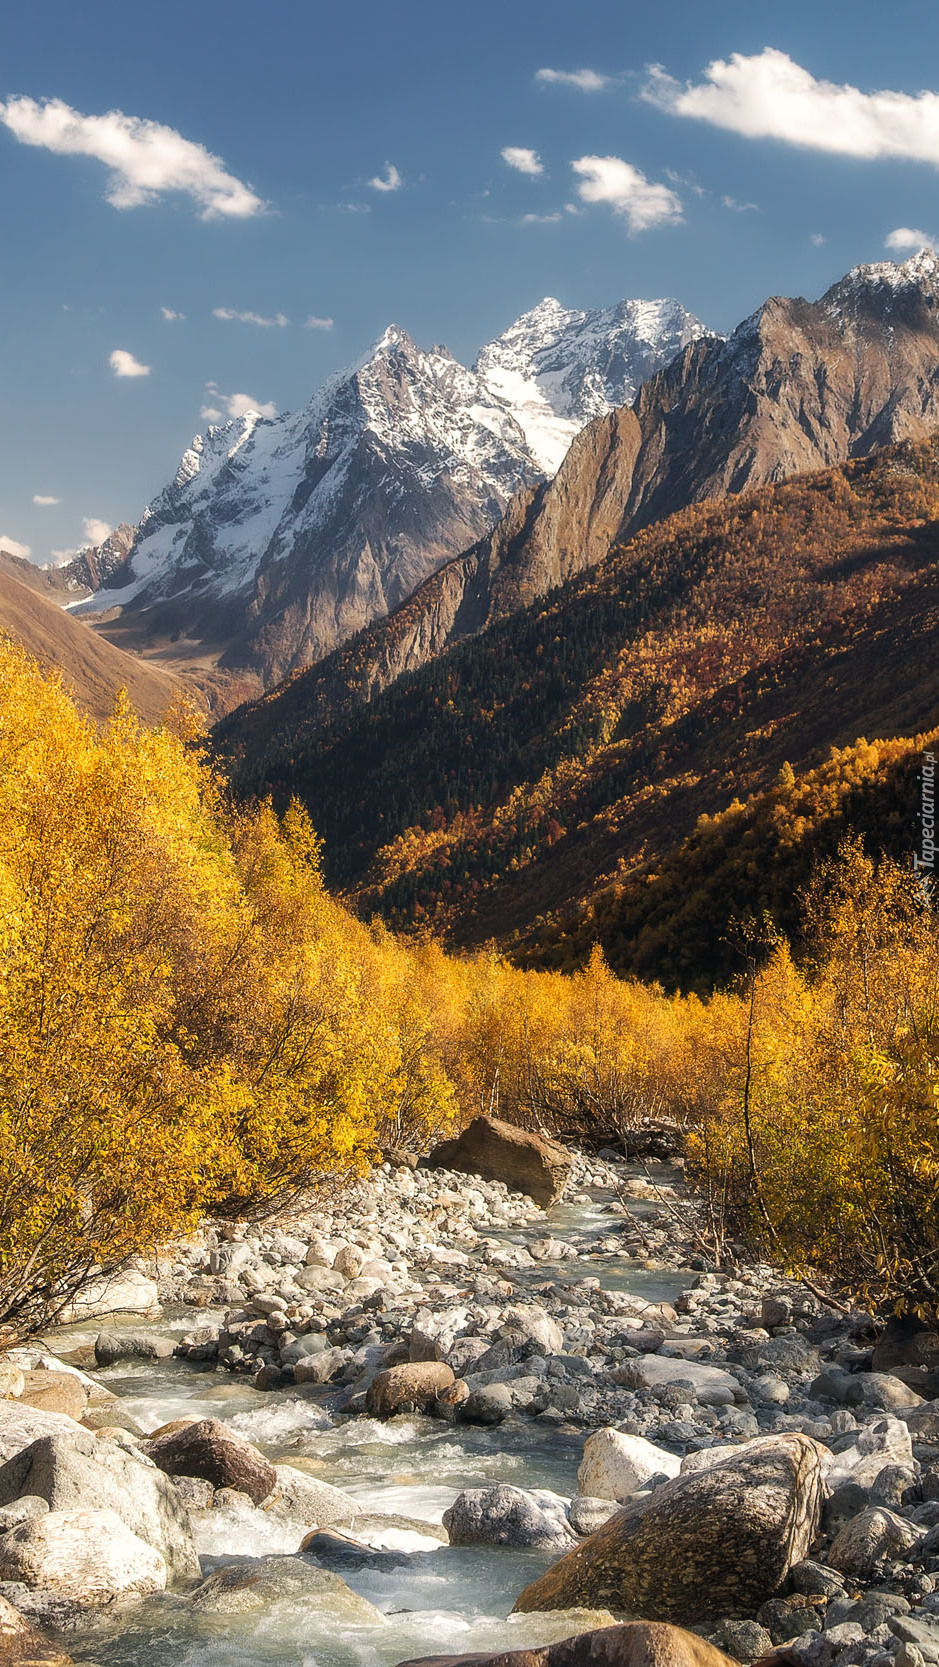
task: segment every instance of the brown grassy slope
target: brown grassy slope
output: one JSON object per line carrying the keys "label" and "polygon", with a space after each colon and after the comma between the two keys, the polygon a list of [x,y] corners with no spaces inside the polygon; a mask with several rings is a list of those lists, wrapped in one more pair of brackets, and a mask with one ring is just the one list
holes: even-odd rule
{"label": "brown grassy slope", "polygon": [[132,708],[146,724],[160,722],[178,689],[176,680],[163,672],[142,663],[108,643],[88,627],[38,591],[26,586],[10,572],[0,568],[0,630],[17,640],[46,667],[58,670],[79,708],[99,722],[110,715],[118,689],[126,689]]}

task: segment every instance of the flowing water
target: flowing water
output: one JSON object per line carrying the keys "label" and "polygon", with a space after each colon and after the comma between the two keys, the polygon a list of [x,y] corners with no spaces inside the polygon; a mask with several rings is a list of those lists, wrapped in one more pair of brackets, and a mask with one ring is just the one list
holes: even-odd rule
{"label": "flowing water", "polygon": [[[220,1417],[276,1460],[290,1463],[362,1500],[363,1511],[394,1515],[405,1523],[362,1535],[380,1552],[373,1566],[342,1570],[342,1579],[381,1614],[368,1625],[333,1598],[284,1596],[242,1613],[198,1613],[183,1593],[168,1593],[100,1622],[66,1643],[76,1661],[108,1667],[383,1667],[417,1656],[525,1647],[568,1635],[575,1627],[562,1617],[508,1616],[517,1595],[557,1553],[445,1547],[432,1530],[461,1489],[503,1482],[573,1495],[585,1435],[538,1418],[513,1420],[495,1428],[450,1425],[431,1418],[398,1418],[389,1422],[332,1417],[324,1392],[298,1389],[263,1394],[235,1376],[172,1360],[116,1366],[99,1374],[146,1430],[183,1415]],[[578,1240],[580,1257],[509,1275],[516,1285],[595,1278],[607,1289],[628,1290],[651,1302],[673,1299],[690,1281],[687,1273],[641,1267],[633,1259],[594,1252],[593,1243],[623,1225],[610,1194],[595,1192],[587,1202],[556,1206],[541,1223],[500,1235],[518,1245],[546,1234]],[[296,1553],[308,1523],[283,1521],[246,1505],[197,1513],[197,1544],[207,1570],[234,1559]],[[93,1341],[98,1327],[84,1326],[57,1337],[58,1352]],[[159,1322],[161,1334],[192,1328],[190,1311]],[[630,1201],[631,1211],[641,1217],[644,1205]],[[199,1323],[217,1316],[200,1312]]]}

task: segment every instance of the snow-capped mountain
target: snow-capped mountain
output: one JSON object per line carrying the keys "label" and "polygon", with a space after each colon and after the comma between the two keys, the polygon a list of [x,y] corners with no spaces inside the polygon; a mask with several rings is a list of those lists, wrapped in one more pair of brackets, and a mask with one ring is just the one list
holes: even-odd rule
{"label": "snow-capped mountain", "polygon": [[547,300],[481,352],[475,369],[467,369],[440,346],[425,352],[393,325],[358,364],[332,378],[302,411],[270,419],[252,412],[194,439],[172,481],[149,505],[137,526],[126,564],[102,576],[101,589],[83,611],[110,615],[100,628],[128,647],[166,649],[174,643],[230,670],[251,670],[265,687],[311,662],[402,602],[426,578],[493,528],[515,491],[554,472],[570,439],[594,413],[631,399],[641,368],[660,365],[704,328],[674,302],[623,303],[605,313],[568,312]]}
{"label": "snow-capped mountain", "polygon": [[709,333],[704,325],[675,300],[625,300],[606,310],[581,311],[565,309],[557,300],[548,297],[480,351],[474,368],[488,390],[510,407],[523,430],[530,449],[546,475],[554,476],[575,434],[594,418],[620,406],[631,404],[641,384],[691,342]]}

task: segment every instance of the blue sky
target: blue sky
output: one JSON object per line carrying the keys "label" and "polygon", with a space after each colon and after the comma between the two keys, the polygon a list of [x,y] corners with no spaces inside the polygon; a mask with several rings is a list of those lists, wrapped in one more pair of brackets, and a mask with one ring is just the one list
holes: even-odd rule
{"label": "blue sky", "polygon": [[853,263],[907,252],[901,230],[939,234],[939,14],[918,0],[760,6],[663,0],[657,7],[599,0],[477,0],[472,8],[422,0],[340,7],[304,0],[142,4],[33,0],[0,19],[0,201],[5,249],[0,337],[0,533],[42,558],[83,543],[83,529],[135,518],[171,473],[206,410],[237,410],[239,395],[281,411],[302,405],[327,374],[356,356],[394,319],[425,344],[443,340],[463,360],[547,293],[572,305],[605,306],[624,296],[674,294],[712,326],[726,331],[771,292],[816,295]]}

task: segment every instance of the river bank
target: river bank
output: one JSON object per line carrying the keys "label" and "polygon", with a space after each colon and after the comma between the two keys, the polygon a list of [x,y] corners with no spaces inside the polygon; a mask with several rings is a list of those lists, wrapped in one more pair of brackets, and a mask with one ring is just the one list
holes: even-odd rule
{"label": "river bank", "polygon": [[[382,1667],[421,1654],[504,1649],[566,1637],[617,1613],[607,1602],[507,1618],[518,1596],[616,1512],[764,1438],[806,1437],[825,1462],[825,1506],[812,1534],[813,1560],[753,1613],[701,1617],[701,1631],[742,1661],[793,1637],[808,1667],[934,1658],[932,1522],[939,1521],[939,1410],[895,1376],[876,1371],[869,1316],[838,1313],[767,1267],[747,1267],[738,1278],[709,1271],[700,1252],[696,1206],[677,1167],[576,1154],[563,1199],[546,1211],[500,1182],[388,1163],[338,1197],[256,1232],[218,1224],[156,1266],[137,1268],[123,1290],[150,1314],[73,1322],[6,1363],[30,1387],[67,1371],[90,1449],[78,1466],[74,1417],[14,1397],[1,1402],[0,1594],[45,1628],[58,1627],[70,1658],[107,1667],[215,1667],[223,1663],[367,1663]],[[122,1508],[123,1489],[147,1475],[182,1507],[178,1533],[160,1517],[163,1565],[196,1557],[184,1571],[93,1602],[42,1580],[50,1565],[23,1555],[36,1529],[10,1518],[26,1508],[54,1525],[66,1494],[71,1509]],[[842,1527],[875,1513],[887,1518],[847,1569],[816,1569]],[[58,1443],[58,1477],[15,1469],[35,1441]],[[197,1452],[179,1421],[219,1420],[232,1437],[209,1431]]]}

